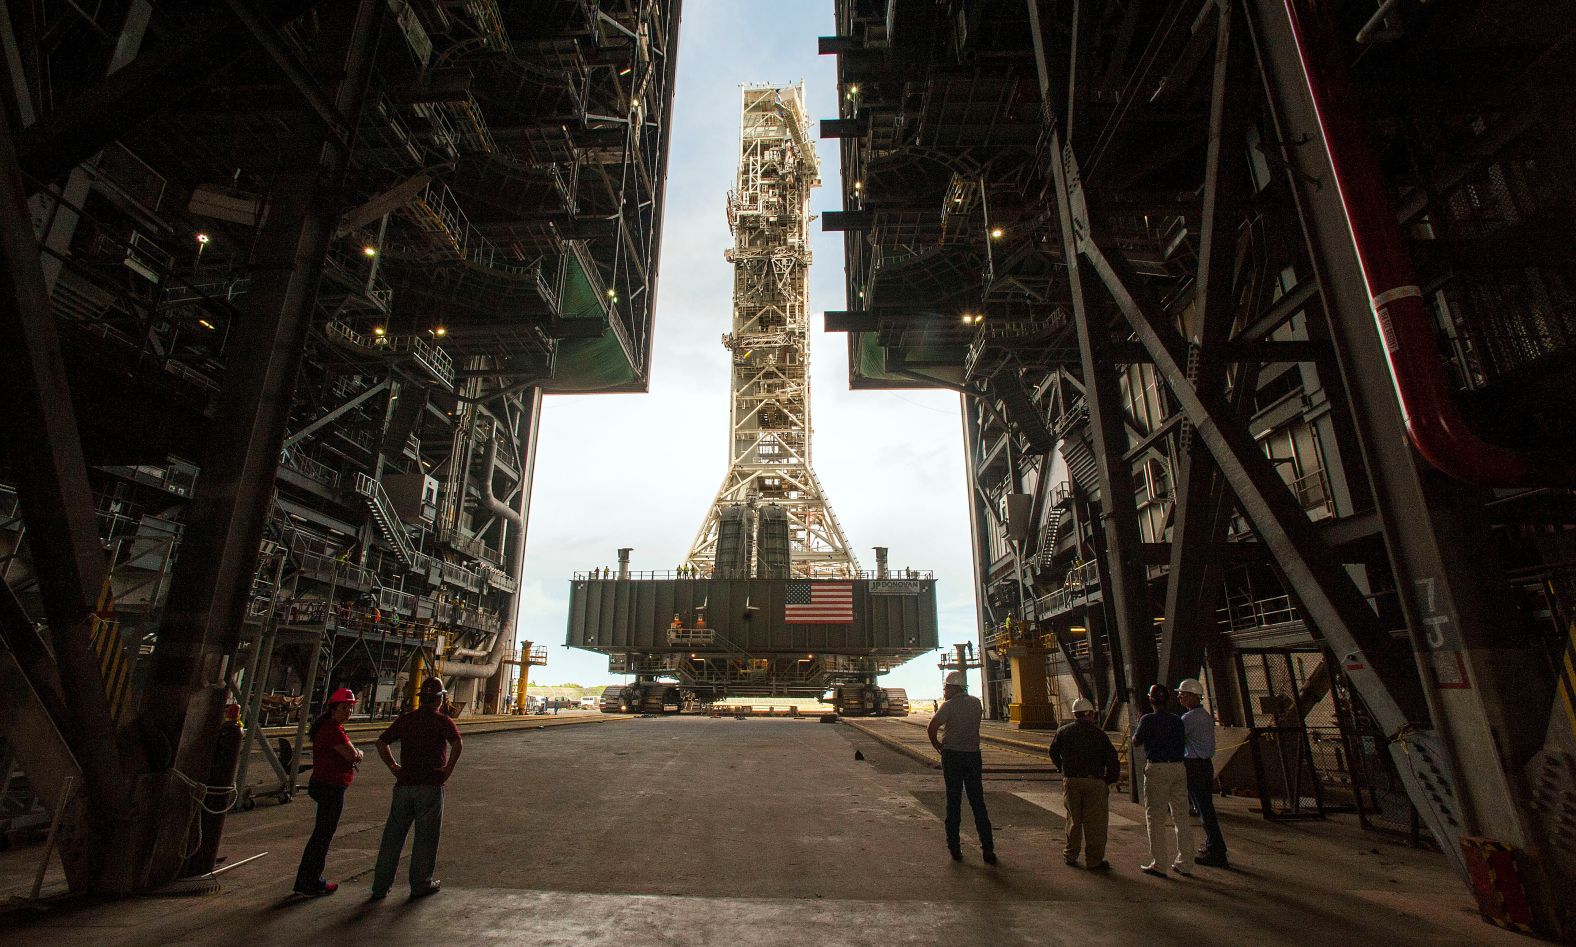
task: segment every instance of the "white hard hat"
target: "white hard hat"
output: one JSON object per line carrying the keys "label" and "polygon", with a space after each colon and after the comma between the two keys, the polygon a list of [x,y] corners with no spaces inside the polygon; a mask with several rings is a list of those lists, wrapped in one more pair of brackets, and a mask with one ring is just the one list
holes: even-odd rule
{"label": "white hard hat", "polygon": [[1093,712],[1096,708],[1092,701],[1085,698],[1079,698],[1073,703],[1072,708],[1074,714],[1086,712]]}
{"label": "white hard hat", "polygon": [[961,671],[952,671],[947,674],[944,680],[944,684],[962,687],[967,687],[967,681],[965,673]]}
{"label": "white hard hat", "polygon": [[1176,689],[1180,693],[1187,693],[1202,697],[1205,695],[1205,690],[1201,682],[1195,678],[1188,678],[1180,682]]}

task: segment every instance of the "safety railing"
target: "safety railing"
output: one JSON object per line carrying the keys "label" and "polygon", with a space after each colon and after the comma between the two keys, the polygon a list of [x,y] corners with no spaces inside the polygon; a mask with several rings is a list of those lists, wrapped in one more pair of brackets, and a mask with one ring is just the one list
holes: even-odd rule
{"label": "safety railing", "polygon": [[1217,609],[1217,622],[1221,627],[1231,631],[1238,631],[1292,623],[1303,619],[1288,594],[1260,599],[1228,601],[1225,606]]}
{"label": "safety railing", "polygon": [[[573,572],[573,580],[607,580],[630,581],[666,580],[706,580],[712,577],[706,569],[632,570],[621,576],[616,568],[608,567]],[[933,570],[899,569],[888,569],[884,575],[872,570],[851,572],[845,576],[817,577],[813,581],[884,580],[904,580],[929,581],[934,579]],[[793,580],[804,581],[811,580],[801,576],[791,576]]]}
{"label": "safety railing", "polygon": [[683,647],[698,646],[710,646],[716,641],[716,632],[711,629],[689,628],[679,628],[668,629],[668,641],[670,645]]}

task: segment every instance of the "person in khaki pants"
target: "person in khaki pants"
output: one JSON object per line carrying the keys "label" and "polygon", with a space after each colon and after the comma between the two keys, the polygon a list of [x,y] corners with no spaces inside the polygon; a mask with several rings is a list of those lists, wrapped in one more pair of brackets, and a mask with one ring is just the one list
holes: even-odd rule
{"label": "person in khaki pants", "polygon": [[[1192,843],[1187,796],[1187,778],[1183,762],[1185,750],[1185,728],[1180,718],[1166,709],[1171,695],[1165,685],[1155,684],[1149,689],[1148,699],[1153,711],[1142,716],[1133,739],[1133,746],[1143,752],[1147,760],[1144,768],[1143,793],[1150,858],[1140,869],[1149,875],[1165,876],[1168,860],[1172,871],[1182,875],[1190,875],[1190,868],[1184,858]],[[1167,845],[1166,821],[1174,827],[1173,845]]]}
{"label": "person in khaki pants", "polygon": [[1120,776],[1120,764],[1115,748],[1105,733],[1095,722],[1095,707],[1091,701],[1081,698],[1073,703],[1074,720],[1057,729],[1049,748],[1050,757],[1063,775],[1064,806],[1067,820],[1064,860],[1068,866],[1077,867],[1080,848],[1085,852],[1085,863],[1090,870],[1107,871],[1112,867],[1105,858],[1109,809],[1109,786],[1117,782]]}

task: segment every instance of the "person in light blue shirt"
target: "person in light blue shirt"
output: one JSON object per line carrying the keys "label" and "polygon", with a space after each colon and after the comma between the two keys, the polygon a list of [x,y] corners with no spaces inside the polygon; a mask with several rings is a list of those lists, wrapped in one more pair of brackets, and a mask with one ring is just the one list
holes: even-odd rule
{"label": "person in light blue shirt", "polygon": [[1184,762],[1189,800],[1200,817],[1204,834],[1204,844],[1194,859],[1195,864],[1216,867],[1229,867],[1226,846],[1213,803],[1214,779],[1213,757],[1215,753],[1215,719],[1202,705],[1204,689],[1199,679],[1189,678],[1177,685],[1177,700],[1186,709],[1182,717],[1185,734]]}

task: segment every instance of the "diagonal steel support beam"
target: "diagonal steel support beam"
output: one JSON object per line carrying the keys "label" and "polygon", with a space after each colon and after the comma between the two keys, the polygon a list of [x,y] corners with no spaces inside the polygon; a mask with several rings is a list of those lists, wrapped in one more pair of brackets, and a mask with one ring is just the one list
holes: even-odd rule
{"label": "diagonal steel support beam", "polygon": [[347,147],[351,133],[347,118],[300,57],[296,50],[284,37],[269,14],[261,10],[250,0],[226,0],[226,5],[234,16],[245,28],[259,48],[263,50],[291,83],[335,143],[341,147]]}
{"label": "diagonal steel support beam", "polygon": [[121,768],[103,683],[89,638],[94,609],[105,583],[106,567],[93,498],[57,330],[44,284],[40,248],[32,225],[11,129],[0,128],[0,259],[0,388],[10,409],[4,445],[16,485],[47,621],[67,717],[57,722],[82,767],[90,808],[85,833],[100,840],[93,848],[100,859],[108,854],[112,820],[121,811],[119,786]]}
{"label": "diagonal steel support beam", "polygon": [[[1079,239],[1068,202],[1076,183],[1068,180],[1069,163],[1053,159],[1061,232],[1082,363],[1085,399],[1089,409],[1091,438],[1097,462],[1101,492],[1099,504],[1104,549],[1098,566],[1106,606],[1115,621],[1123,670],[1124,700],[1130,705],[1133,721],[1146,712],[1145,690],[1157,680],[1158,668],[1145,570],[1139,555],[1141,546],[1136,505],[1131,484],[1131,467],[1124,459],[1128,446],[1119,380],[1109,353],[1111,344],[1108,308],[1088,298],[1085,289],[1088,264],[1077,251]],[[1064,153],[1059,132],[1051,132],[1053,155]],[[1131,787],[1136,799],[1137,780]]]}
{"label": "diagonal steel support beam", "polygon": [[286,437],[282,446],[289,447],[308,437],[325,426],[332,423],[345,414],[389,387],[391,383],[389,379],[385,379],[364,391],[315,420],[297,432]]}
{"label": "diagonal steel support beam", "polygon": [[[334,141],[300,139],[286,153],[295,166],[284,169],[274,190],[271,215],[254,251],[252,291],[244,298],[249,318],[239,320],[231,342],[234,365],[219,398],[213,440],[192,505],[182,551],[167,600],[165,623],[154,658],[150,703],[162,717],[152,723],[179,740],[174,768],[194,782],[206,781],[222,715],[224,666],[236,652],[285,434],[295,381],[302,361],[327,248],[343,206],[343,182],[351,150]],[[343,38],[321,66],[344,76],[335,91],[335,107],[347,116],[360,116],[387,4],[379,0],[363,0],[324,12],[325,33]],[[184,787],[173,781],[165,798],[163,823],[148,864],[145,882],[154,884],[175,877],[185,863],[184,838],[193,800]]]}
{"label": "diagonal steel support beam", "polygon": [[1435,733],[1420,726],[1403,708],[1422,704],[1416,666],[1395,653],[1392,640],[1333,551],[1326,545],[1284,482],[1243,425],[1236,423],[1227,407],[1202,397],[1187,378],[1184,341],[1176,331],[1153,316],[1159,309],[1137,295],[1143,286],[1117,250],[1106,251],[1077,174],[1076,158],[1064,150],[1058,178],[1065,228],[1076,232],[1079,256],[1086,259],[1146,350],[1238,500],[1238,504],[1281,570],[1309,621],[1341,660],[1348,675],[1386,737],[1410,795],[1458,871],[1465,871],[1455,840],[1466,830],[1446,758]]}
{"label": "diagonal steel support beam", "polygon": [[[1193,384],[1202,397],[1219,400],[1225,397],[1228,361],[1223,352],[1237,316],[1235,265],[1237,254],[1236,223],[1250,190],[1244,138],[1254,100],[1248,70],[1252,54],[1236,26],[1243,13],[1234,3],[1217,5],[1215,62],[1211,92],[1211,116],[1205,165],[1198,275],[1195,288],[1193,322],[1197,326]],[[1217,547],[1225,536],[1224,481],[1203,442],[1184,426],[1174,509],[1159,668],[1161,680],[1173,685],[1181,678],[1196,675],[1203,661],[1203,652],[1218,632],[1214,613],[1222,579]],[[1245,386],[1238,380],[1237,391],[1240,398]]]}

